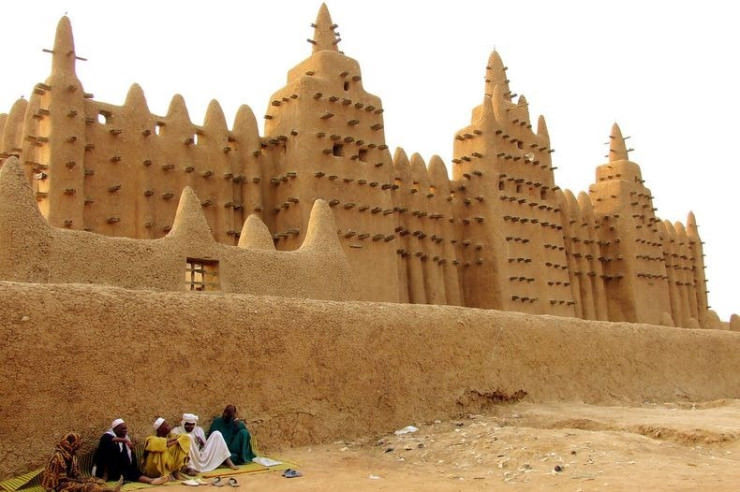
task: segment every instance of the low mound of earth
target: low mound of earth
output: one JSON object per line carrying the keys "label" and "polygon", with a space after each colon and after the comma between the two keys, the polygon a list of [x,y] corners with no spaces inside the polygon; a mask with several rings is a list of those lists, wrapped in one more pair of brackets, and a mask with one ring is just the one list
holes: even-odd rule
{"label": "low mound of earth", "polygon": [[720,400],[706,403],[644,403],[638,406],[596,406],[579,403],[534,404],[523,402],[498,406],[484,415],[469,415],[458,420],[408,423],[418,428],[416,432],[382,435],[318,446],[266,451],[296,464],[303,477],[287,479],[277,472],[236,475],[242,488],[277,491],[334,490],[372,491],[378,490],[431,491],[475,490],[545,490],[590,491],[605,490],[740,491],[740,400]]}

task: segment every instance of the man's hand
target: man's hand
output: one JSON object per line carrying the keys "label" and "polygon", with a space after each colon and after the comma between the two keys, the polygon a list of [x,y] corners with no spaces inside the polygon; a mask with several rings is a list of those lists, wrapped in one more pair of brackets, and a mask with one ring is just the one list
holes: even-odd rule
{"label": "man's hand", "polygon": [[205,443],[202,438],[198,436],[197,438],[196,436],[196,441],[199,448],[203,448],[205,445]]}

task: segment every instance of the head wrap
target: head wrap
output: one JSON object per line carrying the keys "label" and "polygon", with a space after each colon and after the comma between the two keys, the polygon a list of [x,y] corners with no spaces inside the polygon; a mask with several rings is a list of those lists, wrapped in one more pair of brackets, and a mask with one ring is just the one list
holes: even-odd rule
{"label": "head wrap", "polygon": [[118,426],[126,422],[121,418],[116,418],[118,419],[113,420],[111,424],[111,429],[114,429]]}
{"label": "head wrap", "polygon": [[182,416],[182,424],[188,423],[193,424],[197,424],[198,422],[199,417],[197,415],[190,413],[184,413]]}
{"label": "head wrap", "polygon": [[165,421],[165,419],[161,417],[159,417],[154,421],[153,426],[153,427],[155,431],[158,430]]}
{"label": "head wrap", "polygon": [[73,432],[69,432],[62,439],[57,446],[57,449],[62,452],[62,453],[68,460],[81,445],[81,437],[79,433]]}

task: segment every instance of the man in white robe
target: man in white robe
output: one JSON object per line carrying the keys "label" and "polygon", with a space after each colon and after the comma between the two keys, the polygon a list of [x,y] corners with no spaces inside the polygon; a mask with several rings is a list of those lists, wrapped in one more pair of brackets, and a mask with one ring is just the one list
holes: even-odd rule
{"label": "man in white robe", "polygon": [[238,469],[230,459],[231,453],[221,433],[217,431],[214,432],[206,439],[204,430],[198,424],[198,416],[190,413],[183,414],[181,425],[171,430],[172,434],[188,434],[191,438],[191,444],[189,453],[190,459],[189,467],[201,473],[211,471],[224,464],[232,469]]}

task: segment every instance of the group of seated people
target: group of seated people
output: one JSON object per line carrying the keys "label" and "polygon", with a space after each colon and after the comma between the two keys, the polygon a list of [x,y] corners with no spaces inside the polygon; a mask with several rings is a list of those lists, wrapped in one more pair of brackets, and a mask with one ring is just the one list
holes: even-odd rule
{"label": "group of seated people", "polygon": [[[93,458],[93,477],[82,477],[76,454],[82,443],[78,433],[68,433],[56,447],[44,471],[42,485],[47,491],[64,492],[118,492],[124,482],[140,482],[156,485],[165,483],[172,479],[183,480],[186,476],[211,471],[223,465],[236,470],[238,465],[250,462],[255,456],[251,443],[251,437],[244,423],[239,419],[235,405],[227,405],[220,417],[214,418],[207,436],[202,427],[198,426],[198,416],[190,413],[183,414],[181,425],[173,428],[162,416],[153,422],[154,435],[148,436],[145,441],[143,458],[139,464],[134,451],[135,444],[128,434],[128,426],[122,418],[115,419],[108,430],[101,437]],[[113,490],[104,481],[119,481]]]}

